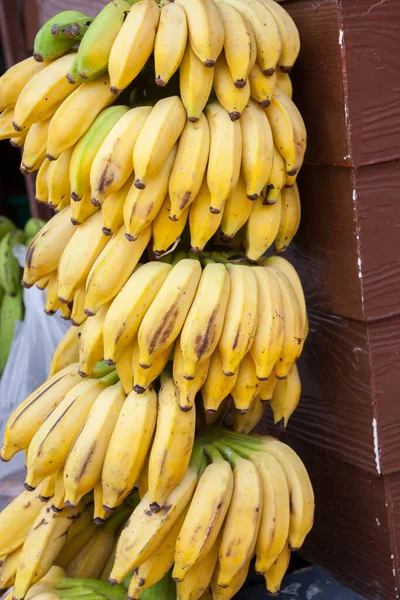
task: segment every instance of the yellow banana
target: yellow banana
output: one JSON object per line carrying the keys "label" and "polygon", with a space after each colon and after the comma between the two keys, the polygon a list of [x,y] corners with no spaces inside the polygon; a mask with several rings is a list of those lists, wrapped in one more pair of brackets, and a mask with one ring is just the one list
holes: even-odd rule
{"label": "yellow banana", "polygon": [[0,114],[0,140],[9,139],[18,136],[19,133],[22,133],[22,129],[21,131],[16,130],[14,124],[14,109],[7,109]]}
{"label": "yellow banana", "polygon": [[284,73],[290,73],[300,51],[300,38],[298,30],[293,19],[287,11],[280,5],[273,0],[262,0],[263,4],[268,8],[273,15],[278,26],[282,43],[281,54],[279,60],[279,70]]}
{"label": "yellow banana", "polygon": [[195,54],[204,65],[209,68],[215,66],[216,61],[223,48],[224,38],[224,28],[222,18],[215,3],[211,0],[177,0],[177,4],[183,7],[187,18],[188,30],[190,43]]}
{"label": "yellow banana", "polygon": [[38,170],[36,178],[35,187],[35,198],[38,202],[42,203],[46,203],[48,199],[47,172],[48,173],[50,162],[47,158],[45,158]]}
{"label": "yellow banana", "polygon": [[232,376],[225,375],[221,356],[219,349],[217,348],[212,355],[210,360],[210,364],[206,380],[201,390],[203,400],[204,408],[207,413],[216,413],[224,399],[229,395],[236,383],[239,371],[238,368]]}
{"label": "yellow banana", "polygon": [[171,202],[170,220],[175,220],[180,218],[185,208],[189,206],[199,192],[206,168],[209,154],[210,144],[210,134],[208,122],[204,114],[202,112],[197,123],[193,123],[188,121],[185,126],[179,140],[178,150],[169,179],[169,194]]}
{"label": "yellow banana", "polygon": [[69,69],[76,55],[72,53],[61,57],[50,64],[40,71],[29,80],[19,95],[14,110],[14,127],[16,131],[21,131],[34,123],[45,120],[53,116],[59,106],[74,90],[78,84],[70,85],[66,79],[65,75]]}
{"label": "yellow banana", "polygon": [[234,84],[237,88],[242,88],[246,86],[247,80],[250,72],[255,62],[257,54],[257,49],[256,42],[253,30],[247,18],[231,5],[226,2],[221,1],[216,4],[219,10],[224,24],[224,48],[225,56]]}
{"label": "yellow banana", "polygon": [[207,184],[206,178],[204,178],[198,194],[189,207],[189,217],[190,239],[191,248],[193,252],[198,253],[202,251],[207,243],[214,235],[221,223],[223,214],[222,211],[212,212],[210,210],[212,199],[209,188]]}
{"label": "yellow banana", "polygon": [[286,167],[285,162],[274,144],[273,155],[274,153],[272,168],[268,183],[265,189],[265,195],[264,204],[275,204],[286,182]]}
{"label": "yellow banana", "polygon": [[46,157],[46,146],[50,119],[33,124],[28,130],[24,144],[21,163],[21,169],[25,172],[31,172],[38,170]]}
{"label": "yellow banana", "polygon": [[220,235],[223,242],[229,242],[247,221],[251,213],[253,207],[253,203],[247,196],[247,189],[246,184],[242,176],[240,176],[235,188],[228,197],[225,204],[221,224],[221,231]]}
{"label": "yellow banana", "polygon": [[60,317],[65,320],[70,320],[71,315],[72,311],[72,303],[64,304],[66,303],[61,303],[60,308],[59,306],[60,312]]}
{"label": "yellow banana", "polygon": [[287,425],[290,417],[298,405],[301,395],[301,383],[296,364],[294,364],[290,370],[286,379],[278,381],[273,393],[271,403],[271,407],[274,417],[274,423],[278,423],[283,419],[285,428]]}
{"label": "yellow banana", "polygon": [[297,232],[300,223],[301,213],[301,209],[300,198],[298,188],[295,182],[292,188],[283,188],[281,192],[281,200],[282,204],[280,225],[275,240],[275,251],[280,252],[285,251],[293,239]]}
{"label": "yellow banana", "polygon": [[238,120],[245,109],[250,99],[250,88],[247,84],[243,87],[236,87],[228,66],[225,54],[221,53],[218,58],[215,66],[214,73],[213,85],[218,101],[229,114],[231,121]]}
{"label": "yellow banana", "polygon": [[79,358],[79,329],[76,327],[70,327],[65,334],[56,347],[52,356],[49,371],[49,375],[50,377],[72,363],[78,362]]}
{"label": "yellow banana", "polygon": [[154,48],[155,78],[157,85],[164,87],[178,69],[183,57],[188,37],[188,30],[186,16],[182,7],[177,4],[169,3],[162,6],[161,10],[159,23],[155,39]]}
{"label": "yellow banana", "polygon": [[130,9],[112,47],[109,58],[108,67],[111,83],[111,90],[115,95],[128,86],[136,77],[145,65],[153,51],[157,28],[160,16],[160,10],[154,0],[139,0]]}
{"label": "yellow banana", "polygon": [[179,68],[180,94],[186,111],[189,122],[195,123],[199,120],[211,93],[214,75],[214,69],[206,67],[196,55],[189,41]]}
{"label": "yellow banana", "polygon": [[[89,541],[96,535],[98,528],[96,524],[92,521],[87,524],[87,525],[83,530],[74,536],[69,535],[66,543],[56,560],[58,566],[65,569],[72,560]],[[73,524],[69,533],[71,534],[74,527]],[[90,516],[90,520],[93,516],[93,512]],[[86,513],[82,513],[81,518]]]}
{"label": "yellow banana", "polygon": [[156,378],[161,374],[168,362],[173,351],[174,345],[173,343],[160,353],[156,355],[150,368],[144,368],[140,366],[139,360],[140,352],[137,337],[133,344],[132,362],[133,378],[134,385],[133,389],[139,394],[143,393]]}
{"label": "yellow banana", "polygon": [[264,574],[267,589],[271,594],[275,594],[279,592],[283,578],[286,573],[289,566],[291,553],[290,552],[290,548],[288,544],[286,544],[282,551],[275,561]]}
{"label": "yellow banana", "polygon": [[102,230],[104,235],[110,236],[122,226],[124,222],[123,212],[124,210],[124,205],[127,194],[133,184],[134,178],[134,174],[132,174],[121,188],[107,197],[104,201],[101,206],[103,221],[103,226]]}
{"label": "yellow banana", "polygon": [[26,139],[27,133],[28,133],[30,128],[26,128],[23,132],[16,132],[14,136],[14,133],[12,138],[11,136],[9,140],[11,146],[17,148],[23,147],[24,144]]}
{"label": "yellow banana", "polygon": [[25,86],[34,76],[47,67],[51,63],[47,62],[38,62],[32,57],[30,57],[17,63],[7,70],[0,78],[0,111],[14,107],[22,90]]}
{"label": "yellow banana", "polygon": [[70,203],[71,207],[71,222],[76,226],[81,225],[99,210],[98,207],[93,205],[91,201],[91,197],[90,190],[88,190],[81,199],[77,201],[72,199]]}
{"label": "yellow banana", "polygon": [[103,76],[93,81],[89,81],[82,84],[61,104],[53,116],[49,126],[49,132],[46,151],[48,159],[53,160],[57,159],[59,155],[75,145],[86,132],[100,112],[115,100],[115,96],[109,91],[109,76]]}
{"label": "yellow banana", "polygon": [[41,492],[40,488],[33,493],[25,490],[13,499],[0,513],[1,552],[5,555],[9,555],[22,546],[35,520],[43,507],[43,503],[40,497]]}
{"label": "yellow banana", "polygon": [[155,105],[143,126],[136,141],[133,153],[133,163],[135,174],[135,186],[139,189],[144,189],[150,178],[154,178],[160,172],[163,165],[183,130],[186,120],[186,116],[183,104],[178,96],[173,96],[159,100]]}
{"label": "yellow banana", "polygon": [[171,210],[171,203],[169,195],[167,195],[161,208],[154,220],[152,224],[153,242],[152,247],[154,255],[159,258],[170,251],[177,247],[189,216],[189,207],[185,208],[179,219],[175,221],[170,220],[169,217]]}
{"label": "yellow banana", "polygon": [[276,80],[276,86],[280,89],[291,99],[292,99],[293,93],[293,87],[291,79],[289,74],[285,73],[284,74],[281,70],[277,70],[276,75],[277,79]]}
{"label": "yellow banana", "polygon": [[55,473],[55,478],[54,493],[51,499],[51,510],[58,513],[63,511],[65,507],[65,491],[63,479],[63,469],[62,469]]}
{"label": "yellow banana", "polygon": [[46,502],[54,496],[57,476],[57,472],[47,477],[41,484],[40,487],[40,497],[43,502]]}
{"label": "yellow banana", "polygon": [[13,552],[6,556],[6,557],[2,563],[0,571],[0,592],[3,594],[11,587],[14,585],[17,569],[22,551],[23,546],[21,546]]}
{"label": "yellow banana", "polygon": [[133,273],[112,303],[105,319],[103,335],[104,339],[104,357],[109,364],[117,361],[122,351],[127,347],[132,344],[144,316],[160,289],[171,268],[169,264],[153,261],[140,267]]}
{"label": "yellow banana", "polygon": [[239,413],[238,411],[234,411],[232,417],[233,422],[232,427],[235,432],[248,434],[257,426],[262,419],[264,415],[265,406],[263,399],[262,401],[259,395],[254,398],[250,406],[247,413]]}
{"label": "yellow banana", "polygon": [[37,288],[43,291],[47,288],[50,280],[50,275],[46,277],[45,277],[37,282],[36,285]]}
{"label": "yellow banana", "polygon": [[74,442],[66,461],[64,469],[65,501],[67,506],[73,506],[77,504],[84,494],[92,490],[101,476],[102,466],[112,432],[117,421],[119,413],[126,398],[121,383],[118,382],[102,391],[93,404],[86,420]]}
{"label": "yellow banana", "polygon": [[210,361],[208,358],[202,361],[197,368],[194,377],[187,379],[183,374],[184,358],[183,358],[181,342],[179,337],[175,344],[173,360],[173,376],[175,384],[178,390],[179,402],[181,410],[186,412],[191,410],[195,403],[196,395],[204,383],[207,376]]}
{"label": "yellow banana", "polygon": [[210,212],[217,213],[221,212],[228,197],[236,186],[239,177],[242,154],[242,135],[241,126],[239,121],[231,121],[228,114],[218,102],[214,102],[206,106],[205,112],[210,128],[211,137],[209,161],[207,172],[207,182],[211,195]]}
{"label": "yellow banana", "polygon": [[125,348],[120,355],[116,363],[116,370],[124,389],[126,395],[132,393],[134,381],[133,378],[133,344]]}
{"label": "yellow banana", "polygon": [[260,381],[260,394],[261,402],[265,404],[271,402],[274,390],[279,380],[277,379],[274,371],[273,371],[267,380]]}
{"label": "yellow banana", "polygon": [[7,422],[1,454],[2,461],[8,461],[19,451],[28,447],[34,435],[50,413],[63,399],[68,392],[80,379],[77,370],[77,364],[74,363],[51,377],[22,402],[12,413]]}
{"label": "yellow banana", "polygon": [[243,265],[229,265],[228,270],[231,283],[231,289],[222,334],[219,343],[219,348],[222,359],[224,373],[228,376],[232,376],[238,368],[241,361],[250,349],[254,339],[257,322],[257,282],[254,274],[251,268]]}
{"label": "yellow banana", "polygon": [[50,162],[47,171],[47,178],[48,196],[47,203],[53,207],[59,207],[62,203],[66,202],[68,207],[70,200],[70,192],[69,169],[72,153],[72,147],[60,155],[57,160]]}
{"label": "yellow banana", "polygon": [[46,289],[45,313],[50,316],[54,315],[61,306],[61,302],[58,298],[57,291],[57,272],[53,272],[50,277],[49,283]]}
{"label": "yellow banana", "polygon": [[108,134],[101,145],[93,161],[90,171],[90,184],[92,195],[92,202],[103,203],[107,197],[120,190],[133,172],[132,154],[137,138],[144,123],[151,111],[151,107],[146,106],[132,108],[120,118]]}
{"label": "yellow banana", "polygon": [[103,333],[104,323],[110,304],[109,302],[101,307],[97,313],[86,320],[81,329],[81,333],[79,345],[79,376],[84,377],[91,375],[95,366],[104,356]]}
{"label": "yellow banana", "polygon": [[140,499],[141,501],[146,493],[147,493],[148,489],[148,473],[149,453],[146,457],[143,467],[140,474],[138,478],[137,485]]}
{"label": "yellow banana", "polygon": [[[72,311],[71,312],[71,324],[76,327],[82,325],[87,318],[87,316],[84,312],[85,292],[85,287],[83,284],[74,294]],[[80,336],[80,330],[79,332],[79,338]]]}
{"label": "yellow banana", "polygon": [[187,411],[182,411],[179,402],[179,393],[172,378],[166,376],[162,381],[162,386],[158,395],[158,410],[156,431],[150,454],[148,476],[148,499],[151,512],[157,512],[167,506],[166,501],[173,489],[180,483],[186,472],[192,452],[195,433],[196,417],[195,410]]}
{"label": "yellow banana", "polygon": [[126,231],[123,225],[110,239],[106,246],[97,258],[90,271],[87,279],[85,305],[85,313],[89,315],[95,315],[102,306],[113,299],[120,291],[134,270],[150,239],[151,233],[151,226],[140,233],[137,239],[131,242],[126,239],[125,235]]}
{"label": "yellow banana", "polygon": [[150,388],[145,392],[139,395],[133,391],[128,395],[121,410],[109,443],[102,470],[101,483],[103,491],[103,504],[106,510],[114,509],[121,504],[132,490],[141,472],[152,440],[157,418],[157,396],[154,389]]}
{"label": "yellow banana", "polygon": [[176,589],[177,593],[177,600],[198,600],[208,588],[211,582],[212,575],[218,562],[218,557],[220,542],[220,536],[219,536],[212,547],[209,552],[187,571],[183,580],[183,581],[177,583]]}
{"label": "yellow banana", "polygon": [[133,183],[127,194],[124,205],[124,221],[126,229],[126,238],[131,241],[135,239],[144,229],[150,225],[160,210],[167,193],[170,174],[173,166],[177,150],[176,143],[167,157],[161,169],[155,177],[148,179],[145,189],[138,189]]}
{"label": "yellow banana", "polygon": [[273,243],[275,239],[279,229],[282,210],[282,195],[279,195],[276,202],[271,205],[263,205],[263,198],[258,198],[253,204],[253,208],[249,218],[246,224],[245,233],[245,241],[246,255],[248,259],[255,262],[259,260],[264,253],[268,250]]}
{"label": "yellow banana", "polygon": [[235,596],[239,591],[242,587],[246,581],[249,570],[251,561],[248,561],[242,568],[233,580],[230,586],[226,588],[222,588],[218,586],[219,568],[218,564],[212,578],[211,586],[212,588],[212,596],[213,600],[229,600]]}
{"label": "yellow banana", "polygon": [[257,379],[256,366],[250,352],[245,355],[241,361],[238,370],[238,378],[231,392],[231,394],[236,410],[241,413],[247,413],[253,401],[259,392],[259,380]]}
{"label": "yellow banana", "polygon": [[249,79],[251,96],[261,107],[265,108],[270,105],[277,83],[277,76],[276,72],[269,76],[265,76],[257,62],[255,63],[249,74]]}

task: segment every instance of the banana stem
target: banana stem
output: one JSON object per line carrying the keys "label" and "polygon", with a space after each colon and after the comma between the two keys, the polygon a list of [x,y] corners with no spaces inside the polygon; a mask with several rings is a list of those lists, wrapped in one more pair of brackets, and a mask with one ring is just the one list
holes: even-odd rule
{"label": "banana stem", "polygon": [[198,476],[200,477],[202,471],[202,467],[204,456],[203,444],[202,443],[201,438],[197,438],[194,442],[191,456],[189,466],[193,468],[198,472]]}
{"label": "banana stem", "polygon": [[114,371],[115,371],[115,366],[111,366],[107,364],[104,360],[100,360],[95,366],[92,372],[91,377],[92,378],[101,378],[110,373]]}
{"label": "banana stem", "polygon": [[256,452],[258,450],[255,448],[251,448],[242,446],[237,442],[233,441],[235,440],[224,439],[222,441],[227,444],[229,444],[229,448],[235,452],[241,457],[247,459],[251,458],[252,454]]}
{"label": "banana stem", "polygon": [[74,598],[82,596],[86,596],[93,593],[91,589],[80,586],[82,587],[78,587],[65,590],[57,590],[59,594],[56,594],[62,598]]}
{"label": "banana stem", "polygon": [[204,446],[204,451],[206,454],[211,460],[214,464],[215,463],[225,459],[224,458],[217,448],[213,445],[212,444],[208,444]]}
{"label": "banana stem", "polygon": [[228,460],[231,465],[231,466],[235,466],[240,458],[240,456],[229,446],[224,442],[222,441],[218,441],[214,443],[214,445],[221,453],[226,460]]}
{"label": "banana stem", "polygon": [[262,446],[260,440],[254,437],[247,434],[242,434],[234,432],[227,430],[222,430],[222,437],[229,438],[236,441],[240,446],[251,448],[255,450],[260,450]]}
{"label": "banana stem", "polygon": [[97,600],[94,598],[89,598],[92,594],[96,595],[100,598],[107,597],[116,600],[125,598],[126,589],[121,585],[113,586],[109,584],[95,579],[83,579],[63,578],[57,586],[57,594],[63,597],[68,597],[68,591],[75,589],[84,589],[89,590],[89,593],[85,593],[85,600]]}
{"label": "banana stem", "polygon": [[100,378],[101,381],[108,387],[109,387],[115,384],[119,381],[119,378],[116,370],[115,370]]}

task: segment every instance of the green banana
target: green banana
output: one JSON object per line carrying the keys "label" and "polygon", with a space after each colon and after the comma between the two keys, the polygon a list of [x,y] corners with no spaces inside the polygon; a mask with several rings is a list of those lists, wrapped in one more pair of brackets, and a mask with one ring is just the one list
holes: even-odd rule
{"label": "green banana", "polygon": [[23,244],[25,241],[25,236],[24,232],[18,229],[15,229],[7,233],[2,239],[0,243],[0,284],[8,294],[15,294],[20,287],[21,275],[21,268],[17,260],[13,254],[13,249],[16,244]]}
{"label": "green banana", "polygon": [[1,374],[5,366],[14,336],[15,322],[23,319],[24,311],[22,287],[15,295],[4,294],[0,309],[0,321],[1,325],[0,330],[0,374]]}
{"label": "green banana", "polygon": [[93,18],[83,15],[82,17],[75,19],[73,23],[68,23],[66,26],[58,22],[52,25],[51,31],[52,35],[60,39],[65,39],[79,41],[81,40],[87,31],[93,20]]}
{"label": "green banana", "polygon": [[41,219],[37,218],[30,218],[26,223],[24,228],[24,232],[28,239],[29,238],[34,237],[45,224],[45,221]]}
{"label": "green banana", "polygon": [[140,596],[140,600],[176,600],[176,584],[171,576],[171,570],[158,582],[144,591]]}
{"label": "green banana", "polygon": [[4,235],[13,230],[16,228],[15,224],[9,219],[8,218],[4,216],[0,216],[0,240],[2,239]]}
{"label": "green banana", "polygon": [[88,17],[81,12],[73,10],[69,10],[60,13],[49,19],[39,30],[35,38],[33,55],[36,61],[41,62],[58,58],[66,53],[76,42],[76,38],[72,37],[68,37],[64,38],[53,34],[53,30],[58,31],[70,26],[74,25],[77,20],[84,20],[88,21]]}

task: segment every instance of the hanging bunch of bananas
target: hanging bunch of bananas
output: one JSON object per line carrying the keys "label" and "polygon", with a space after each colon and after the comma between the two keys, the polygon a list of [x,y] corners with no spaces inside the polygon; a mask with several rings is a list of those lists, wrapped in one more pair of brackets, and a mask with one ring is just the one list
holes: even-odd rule
{"label": "hanging bunch of bananas", "polygon": [[274,244],[277,251],[285,251],[298,229],[301,209],[296,180],[306,150],[306,132],[302,118],[293,101],[289,73],[301,48],[297,28],[285,9],[273,0],[178,0],[159,7],[154,0],[140,0],[135,3],[119,0],[107,4],[94,20],[76,11],[67,11],[49,19],[36,36],[34,56],[14,66],[0,80],[0,136],[23,146],[21,169],[26,173],[37,171],[36,198],[58,210],[71,206],[70,220],[78,226],[97,211],[102,213],[103,233],[109,235],[119,232],[133,243],[151,226],[153,252],[158,257],[173,248],[188,227],[192,250],[199,253],[215,234],[225,243],[236,237],[250,260],[256,261]]}

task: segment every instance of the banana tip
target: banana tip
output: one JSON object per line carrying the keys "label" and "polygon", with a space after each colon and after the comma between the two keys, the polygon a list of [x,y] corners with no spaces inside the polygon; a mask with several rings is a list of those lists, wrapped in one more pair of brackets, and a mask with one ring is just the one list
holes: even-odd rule
{"label": "banana tip", "polygon": [[155,79],[155,83],[159,86],[161,87],[165,87],[167,82],[166,82],[162,79],[160,75],[157,75]]}
{"label": "banana tip", "polygon": [[94,205],[96,207],[101,207],[101,202],[100,204],[99,200],[94,197],[92,197],[91,200],[92,205]]}
{"label": "banana tip", "polygon": [[23,280],[21,282],[22,287],[27,288],[25,289],[29,289],[31,288],[33,284],[30,284]]}
{"label": "banana tip", "polygon": [[249,412],[248,409],[236,409],[236,412],[239,414],[247,414]]}
{"label": "banana tip", "polygon": [[110,366],[112,366],[116,364],[116,362],[111,359],[104,359],[105,363]]}
{"label": "banana tip", "polygon": [[114,86],[110,86],[110,90],[112,94],[117,95],[119,94],[121,90],[120,90]]}
{"label": "banana tip", "polygon": [[239,79],[234,82],[234,86],[239,89],[243,89],[246,85],[246,80],[244,79]]}
{"label": "banana tip", "polygon": [[38,62],[43,62],[43,57],[40,53],[36,52],[34,52],[33,55],[34,60]]}
{"label": "banana tip", "polygon": [[237,111],[233,111],[229,113],[229,118],[230,116],[231,121],[235,121],[239,119],[241,115],[241,113]]}
{"label": "banana tip", "polygon": [[56,159],[58,158],[53,155],[49,153],[46,153],[46,156],[49,161],[53,161],[58,160]]}
{"label": "banana tip", "polygon": [[169,219],[174,222],[177,222],[178,220],[178,218],[176,217],[177,216],[170,213],[169,215]]}
{"label": "banana tip", "polygon": [[218,214],[222,211],[221,210],[212,206],[210,206],[209,211],[213,214]]}
{"label": "banana tip", "polygon": [[51,496],[45,496],[39,495],[39,499],[43,502],[48,502],[49,499],[50,501]]}
{"label": "banana tip", "polygon": [[73,191],[70,196],[72,200],[77,202],[81,200],[81,198]]}
{"label": "banana tip", "polygon": [[85,307],[84,312],[85,314],[90,317],[90,316],[94,316],[95,314],[95,312],[94,312],[89,309],[86,309]]}
{"label": "banana tip", "polygon": [[130,242],[134,241],[138,238],[128,233],[125,233],[125,235],[126,239]]}
{"label": "banana tip", "polygon": [[78,226],[82,223],[76,219],[72,217],[71,216],[70,220],[72,224],[72,225],[77,226]]}
{"label": "banana tip", "polygon": [[88,76],[85,74],[81,72],[78,72],[78,76],[82,79],[86,79],[84,80],[88,79]]}
{"label": "banana tip", "polygon": [[146,187],[144,183],[139,180],[141,179],[135,179],[135,180],[134,184],[137,189],[142,190]]}
{"label": "banana tip", "polygon": [[56,311],[48,309],[44,309],[46,310],[44,311],[48,316],[52,316],[54,315]]}
{"label": "banana tip", "polygon": [[189,122],[193,123],[197,123],[199,120],[199,118],[194,116],[189,116],[188,119]]}
{"label": "banana tip", "polygon": [[161,509],[162,508],[157,502],[154,502],[150,503],[149,507],[152,513],[158,513]]}
{"label": "banana tip", "polygon": [[263,70],[263,74],[266,76],[271,76],[275,73],[276,69],[274,68],[270,68]]}
{"label": "banana tip", "polygon": [[75,84],[75,80],[72,76],[71,74],[67,73],[66,76],[67,81],[71,84]]}
{"label": "banana tip", "polygon": [[264,100],[259,103],[262,108],[268,108],[270,105],[270,100],[268,99],[266,99]]}
{"label": "banana tip", "polygon": [[99,526],[103,525],[106,521],[107,520],[100,517],[95,517],[93,520],[95,524]]}
{"label": "banana tip", "polygon": [[145,388],[141,386],[137,385],[136,384],[133,388],[133,392],[134,390],[136,394],[143,394],[145,392]]}
{"label": "banana tip", "polygon": [[28,491],[34,491],[35,489],[35,487],[30,485],[26,482],[24,484],[24,488]]}
{"label": "banana tip", "polygon": [[180,407],[181,411],[187,413],[185,412],[190,412],[192,410],[193,406],[191,404],[190,406],[186,405],[180,405]]}
{"label": "banana tip", "polygon": [[257,199],[259,196],[260,195],[256,193],[254,194],[249,194],[248,193],[247,198],[252,201],[258,200]]}
{"label": "banana tip", "polygon": [[20,126],[14,121],[12,123],[13,127],[17,132],[21,132],[23,128]]}
{"label": "banana tip", "polygon": [[79,373],[80,377],[85,378],[88,376],[86,373],[80,370],[78,370],[78,375]]}
{"label": "banana tip", "polygon": [[77,504],[72,502],[68,500],[65,501],[65,506],[70,509],[73,508],[75,508]]}
{"label": "banana tip", "polygon": [[204,61],[204,66],[208,68],[210,68],[215,67],[216,61],[212,59],[206,59],[208,60]]}
{"label": "banana tip", "polygon": [[284,73],[289,74],[291,73],[293,66],[294,65],[280,65],[280,71]]}
{"label": "banana tip", "polygon": [[118,583],[117,579],[111,577],[110,576],[108,580],[111,586],[112,585],[118,585]]}
{"label": "banana tip", "polygon": [[111,236],[112,234],[112,232],[110,228],[103,227],[102,230],[103,234],[106,236]]}

